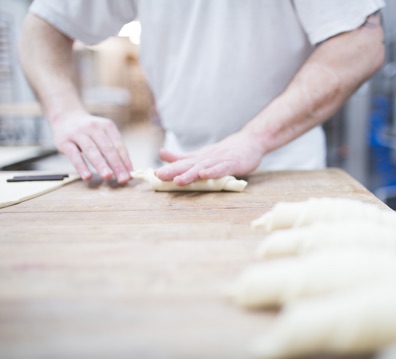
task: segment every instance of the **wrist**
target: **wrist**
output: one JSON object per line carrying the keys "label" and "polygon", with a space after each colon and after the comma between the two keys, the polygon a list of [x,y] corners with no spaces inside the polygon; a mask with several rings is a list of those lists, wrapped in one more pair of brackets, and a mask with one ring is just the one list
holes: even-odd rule
{"label": "wrist", "polygon": [[83,116],[88,114],[87,110],[81,104],[77,102],[65,101],[59,101],[47,106],[44,105],[44,111],[49,120],[50,124],[55,124],[61,122],[67,118]]}
{"label": "wrist", "polygon": [[73,88],[69,88],[65,87],[67,88],[62,88],[62,90],[54,91],[50,94],[47,93],[46,97],[41,96],[41,102],[43,107],[43,111],[51,124],[54,124],[61,121],[66,117],[75,116],[79,116],[88,114],[78,95]]}
{"label": "wrist", "polygon": [[241,132],[246,138],[251,147],[254,147],[257,153],[258,153],[262,156],[266,155],[270,150],[268,147],[268,141],[266,141],[266,135],[262,129],[257,126],[254,120],[250,122],[241,130]]}
{"label": "wrist", "polygon": [[47,115],[50,123],[55,124],[60,123],[70,118],[75,118],[87,115],[89,114],[85,109],[79,108],[73,109],[67,108],[69,109],[58,109],[54,111],[50,111]]}
{"label": "wrist", "polygon": [[303,101],[300,97],[290,93],[290,88],[281,94],[276,98],[259,113],[244,128],[251,133],[252,140],[259,144],[263,156],[276,149],[286,144],[297,137],[302,134],[301,119],[308,118],[310,114],[305,112],[306,108],[302,105]]}

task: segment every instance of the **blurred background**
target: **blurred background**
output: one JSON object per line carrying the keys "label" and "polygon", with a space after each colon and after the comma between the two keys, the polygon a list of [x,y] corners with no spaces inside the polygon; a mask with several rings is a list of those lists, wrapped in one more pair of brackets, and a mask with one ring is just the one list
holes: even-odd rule
{"label": "blurred background", "polygon": [[[341,110],[325,124],[328,150],[328,166],[344,169],[391,207],[396,209],[396,0],[386,0],[387,5],[383,12],[383,16],[386,38],[387,57],[385,66],[369,81],[361,86]],[[161,142],[161,132],[157,126],[152,98],[139,62],[140,25],[137,20],[123,27],[118,36],[110,39],[98,45],[88,47],[78,42],[75,47],[75,79],[85,103],[92,113],[113,119],[122,132],[136,168],[155,166],[157,150]],[[67,159],[57,153],[52,143],[50,129],[21,70],[17,54],[17,43],[22,22],[30,4],[31,0],[0,0],[0,170],[49,169],[73,170]]]}

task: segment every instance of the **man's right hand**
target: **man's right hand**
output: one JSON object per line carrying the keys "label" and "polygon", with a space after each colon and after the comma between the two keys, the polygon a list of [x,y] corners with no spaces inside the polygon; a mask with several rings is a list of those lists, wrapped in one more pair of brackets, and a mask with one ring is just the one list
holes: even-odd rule
{"label": "man's right hand", "polygon": [[22,30],[20,40],[20,59],[28,79],[41,103],[45,114],[51,124],[54,136],[54,141],[57,148],[69,158],[82,178],[87,180],[93,177],[86,161],[90,162],[94,168],[103,179],[109,179],[114,176],[120,184],[128,182],[132,168],[128,153],[120,134],[114,123],[108,119],[90,115],[85,109],[73,80],[75,74],[72,57],[74,40],[68,37],[43,19],[29,12],[26,18]]}
{"label": "man's right hand", "polygon": [[86,161],[89,161],[101,177],[106,180],[115,177],[119,183],[124,184],[129,181],[132,168],[127,149],[116,126],[113,121],[102,117],[94,116],[83,112],[81,112],[63,115],[52,122],[52,128],[56,147],[69,158],[80,175],[84,180],[88,180],[93,176]]}

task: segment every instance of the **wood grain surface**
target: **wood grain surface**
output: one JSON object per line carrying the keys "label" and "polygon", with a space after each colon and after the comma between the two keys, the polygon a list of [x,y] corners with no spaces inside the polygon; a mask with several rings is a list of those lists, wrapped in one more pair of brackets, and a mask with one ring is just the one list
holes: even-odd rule
{"label": "wood grain surface", "polygon": [[253,339],[269,330],[276,311],[246,312],[228,302],[224,294],[226,288],[243,268],[256,260],[254,254],[262,235],[250,229],[250,222],[281,200],[298,201],[313,197],[348,197],[387,207],[362,186],[341,170],[330,169],[321,171],[274,172],[252,174],[248,179],[249,184],[243,193],[156,193],[145,183],[132,181],[124,188],[114,188],[109,184],[77,182],[32,200],[0,210],[0,358],[249,358],[249,345]]}

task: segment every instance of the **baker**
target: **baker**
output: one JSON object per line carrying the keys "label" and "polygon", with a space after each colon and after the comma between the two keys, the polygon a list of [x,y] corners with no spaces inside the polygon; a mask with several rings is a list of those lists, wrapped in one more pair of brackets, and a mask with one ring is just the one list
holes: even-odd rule
{"label": "baker", "polygon": [[159,156],[168,163],[155,171],[161,180],[172,180],[181,186],[199,179],[216,178],[227,175],[242,176],[256,169],[272,170],[289,169],[319,169],[325,166],[325,139],[321,124],[334,114],[355,90],[383,65],[384,57],[383,31],[378,11],[385,5],[383,0],[167,0],[70,0],[66,1],[34,0],[24,24],[20,42],[20,58],[27,76],[50,122],[57,148],[69,158],[83,179],[89,179],[92,175],[85,161],[89,161],[104,180],[115,176],[120,184],[130,180],[131,162],[119,131],[110,119],[94,116],[87,112],[72,81],[72,46],[76,38],[87,44],[94,44],[118,33],[123,25],[138,18],[142,25],[141,63],[154,97],[157,111],[165,132],[165,140]]}

